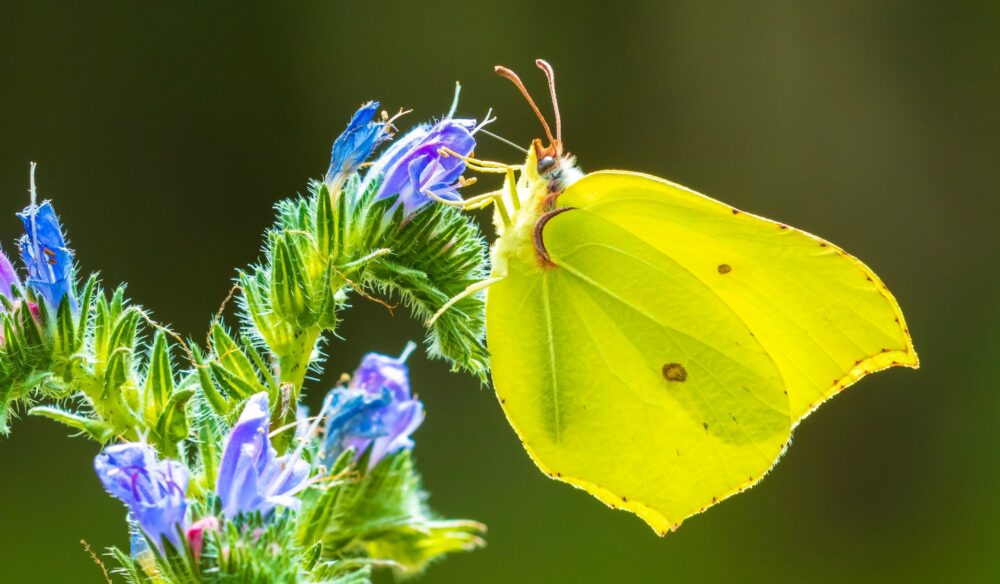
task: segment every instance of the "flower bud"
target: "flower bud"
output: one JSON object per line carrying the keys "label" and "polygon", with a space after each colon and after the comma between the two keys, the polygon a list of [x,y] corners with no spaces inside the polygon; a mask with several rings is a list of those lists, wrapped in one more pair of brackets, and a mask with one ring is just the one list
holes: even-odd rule
{"label": "flower bud", "polygon": [[39,205],[30,205],[17,215],[24,223],[25,235],[19,240],[22,259],[28,270],[27,285],[36,291],[53,313],[58,309],[60,303],[69,290],[72,271],[72,253],[67,247],[59,221],[50,202],[46,201]]}
{"label": "flower bud", "polygon": [[376,101],[370,101],[362,106],[353,116],[344,132],[335,141],[332,148],[331,162],[325,180],[332,194],[336,194],[347,178],[359,168],[371,155],[377,146],[390,138],[386,122],[372,122],[380,104]]}

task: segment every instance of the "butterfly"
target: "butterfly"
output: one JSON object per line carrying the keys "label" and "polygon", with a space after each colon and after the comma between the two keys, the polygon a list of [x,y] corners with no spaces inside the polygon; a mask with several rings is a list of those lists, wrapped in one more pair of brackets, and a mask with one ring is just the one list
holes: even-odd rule
{"label": "butterfly", "polygon": [[540,120],[548,143],[534,139],[523,165],[513,166],[467,159],[469,169],[507,174],[503,189],[461,202],[468,209],[494,204],[498,236],[492,247],[491,277],[466,292],[487,291],[487,344],[495,392],[508,419],[533,461],[548,476],[581,488],[610,506],[634,512],[661,535],[678,528],[683,520],[759,482],[788,447],[792,429],[822,403],[870,373],[896,366],[918,367],[918,360],[901,310],[889,290],[870,268],[837,246],[811,234],[741,210],[655,176],[615,169],[583,174],[563,146],[554,72],[548,62],[535,61],[546,75],[555,116],[555,133],[520,79],[512,70],[498,66],[495,70],[515,84]]}

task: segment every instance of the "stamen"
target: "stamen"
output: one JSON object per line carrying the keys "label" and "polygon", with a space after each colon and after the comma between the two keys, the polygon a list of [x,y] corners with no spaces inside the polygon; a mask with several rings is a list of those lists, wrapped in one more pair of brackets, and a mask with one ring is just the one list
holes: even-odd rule
{"label": "stamen", "polygon": [[482,130],[489,124],[496,121],[498,119],[495,117],[491,117],[493,113],[493,109],[489,108],[487,113],[482,122],[481,122],[469,133],[474,134]]}
{"label": "stamen", "polygon": [[397,360],[401,363],[404,363],[417,347],[416,343],[412,341],[408,341],[403,351]]}
{"label": "stamen", "polygon": [[527,101],[541,123],[545,132],[546,136],[550,142],[555,142],[555,139],[548,124],[537,105],[531,97],[522,81],[515,72],[505,67],[499,65],[495,67],[495,72],[511,81],[518,89]]}
{"label": "stamen", "polygon": [[454,97],[446,118],[450,119],[453,118],[457,110],[461,89],[460,82],[456,81]]}
{"label": "stamen", "polygon": [[484,129],[480,128],[479,131],[522,152],[526,155],[528,154],[528,150],[507,139],[500,136]]}
{"label": "stamen", "polygon": [[[302,453],[308,441],[302,441],[293,452],[286,460],[286,465],[267,491],[265,496],[272,496],[290,475],[295,465],[295,463],[302,459]],[[328,395],[324,400],[321,408],[312,424],[308,425],[306,435],[311,436],[315,434],[320,424],[332,402],[332,396]]]}
{"label": "stamen", "polygon": [[[30,201],[32,209],[35,211],[30,214],[31,220],[31,235],[32,241],[37,245],[38,240],[37,233],[36,217],[37,213],[37,194],[35,177],[35,173],[37,165],[33,160],[30,164]],[[50,266],[49,271],[51,277],[54,273]]]}
{"label": "stamen", "polygon": [[412,109],[405,109],[401,108],[397,113],[390,117],[389,118],[387,112],[383,111],[383,119],[387,129],[389,130],[391,135],[397,130],[394,125],[395,120],[396,120],[403,116],[412,112]]}
{"label": "stamen", "polygon": [[37,165],[38,164],[32,161],[30,164],[30,187],[29,189],[31,206],[35,206],[37,203],[37,192],[36,187],[35,174]]}

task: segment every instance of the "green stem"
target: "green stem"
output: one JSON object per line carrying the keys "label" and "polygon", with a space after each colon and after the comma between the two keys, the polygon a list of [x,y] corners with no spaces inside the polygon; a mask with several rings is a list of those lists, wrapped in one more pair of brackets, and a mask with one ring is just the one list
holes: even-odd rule
{"label": "green stem", "polygon": [[[297,331],[297,341],[279,355],[278,367],[279,395],[272,397],[273,410],[272,422],[274,429],[290,425],[295,421],[297,405],[316,344],[322,332],[320,327],[311,327],[308,329]],[[276,448],[280,453],[287,447],[294,435],[294,426],[279,433],[273,440]]]}

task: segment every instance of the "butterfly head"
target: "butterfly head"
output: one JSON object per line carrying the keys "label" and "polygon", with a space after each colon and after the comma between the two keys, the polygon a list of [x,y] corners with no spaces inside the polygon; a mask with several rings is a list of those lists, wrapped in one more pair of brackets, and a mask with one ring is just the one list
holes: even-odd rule
{"label": "butterfly head", "polygon": [[561,120],[556,91],[554,72],[550,64],[539,58],[535,64],[546,74],[554,113],[555,134],[552,130],[546,119],[517,74],[512,70],[502,66],[496,66],[495,71],[512,82],[522,94],[540,121],[548,142],[547,146],[541,139],[535,139],[532,143],[523,172],[530,183],[541,182],[545,184],[545,190],[550,194],[557,194],[582,175],[575,165],[575,158],[564,150],[561,129]]}

